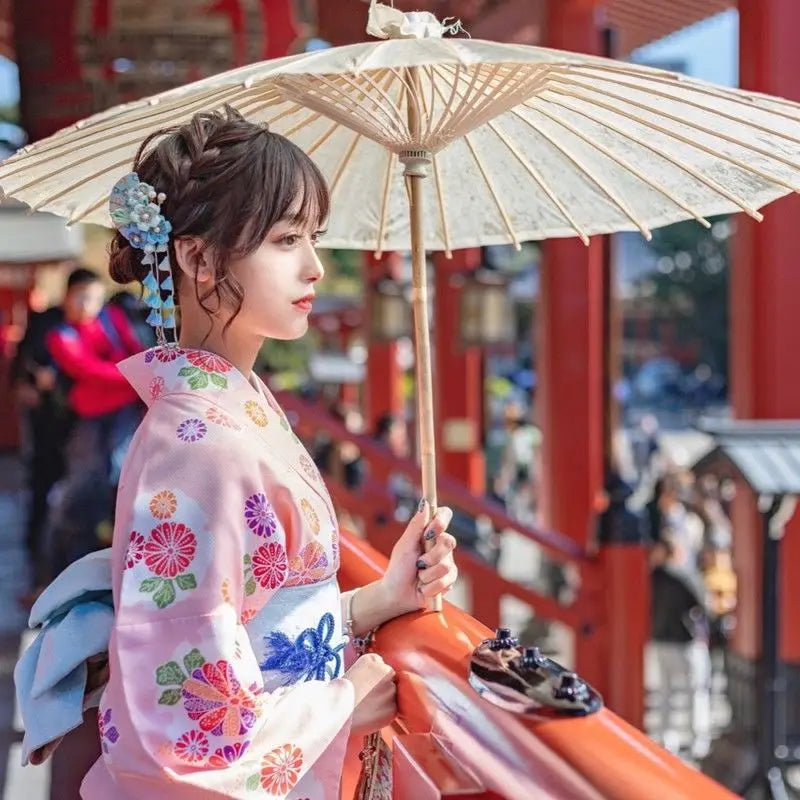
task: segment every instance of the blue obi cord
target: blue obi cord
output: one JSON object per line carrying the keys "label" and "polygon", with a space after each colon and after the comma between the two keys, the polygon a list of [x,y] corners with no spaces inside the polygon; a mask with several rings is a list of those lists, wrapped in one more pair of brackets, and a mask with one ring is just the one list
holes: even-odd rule
{"label": "blue obi cord", "polygon": [[331,641],[334,631],[334,616],[328,612],[322,616],[316,628],[309,628],[301,632],[293,642],[284,632],[275,631],[264,637],[268,654],[266,660],[260,665],[261,671],[276,671],[286,675],[285,685],[303,681],[333,679],[339,676],[342,666],[341,652],[344,648],[344,643],[331,648]]}

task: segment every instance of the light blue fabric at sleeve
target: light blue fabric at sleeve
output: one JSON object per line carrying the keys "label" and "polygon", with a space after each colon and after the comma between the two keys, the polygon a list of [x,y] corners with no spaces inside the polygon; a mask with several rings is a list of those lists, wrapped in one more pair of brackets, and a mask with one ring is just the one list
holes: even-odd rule
{"label": "light blue fabric at sleeve", "polygon": [[114,615],[111,587],[110,550],[93,553],[71,565],[43,592],[32,610],[29,622],[31,627],[42,626],[36,638],[17,663],[14,673],[18,704],[23,720],[25,732],[22,747],[22,764],[28,764],[34,752],[59,739],[81,724],[84,708],[88,658],[107,652]]}

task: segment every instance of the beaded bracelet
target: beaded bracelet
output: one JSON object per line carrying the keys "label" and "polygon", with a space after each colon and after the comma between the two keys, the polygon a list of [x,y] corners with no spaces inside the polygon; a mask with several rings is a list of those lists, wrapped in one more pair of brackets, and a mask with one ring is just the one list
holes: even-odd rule
{"label": "beaded bracelet", "polygon": [[359,588],[351,593],[348,599],[346,619],[344,627],[346,636],[352,644],[354,649],[358,655],[362,655],[366,653],[374,637],[374,629],[367,632],[366,636],[360,637],[355,635],[354,630],[353,607],[354,599],[360,590]]}

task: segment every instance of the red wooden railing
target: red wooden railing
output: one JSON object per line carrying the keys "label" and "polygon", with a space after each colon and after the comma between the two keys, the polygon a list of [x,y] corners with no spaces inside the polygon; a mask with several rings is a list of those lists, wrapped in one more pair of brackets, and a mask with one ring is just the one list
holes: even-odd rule
{"label": "red wooden railing", "polygon": [[[529,585],[506,579],[476,553],[463,547],[458,554],[459,569],[470,589],[467,611],[491,629],[500,626],[502,597],[511,597],[531,607],[536,615],[566,625],[574,636],[575,668],[610,699],[623,698],[618,705],[625,718],[640,726],[643,693],[641,665],[646,634],[641,625],[617,626],[613,632],[607,623],[610,613],[609,599],[616,596],[608,581],[626,581],[618,559],[630,559],[630,553],[621,553],[611,562],[587,553],[572,540],[557,532],[523,525],[508,516],[498,503],[471,494],[458,482],[440,474],[438,484],[440,503],[457,509],[473,517],[483,516],[489,520],[502,538],[514,533],[541,548],[547,555],[572,568],[580,576],[569,603],[563,603]],[[355,491],[326,476],[335,503],[363,527],[369,540],[381,553],[389,554],[405,523],[395,520],[396,499],[387,488],[390,475],[401,473],[416,486],[420,485],[420,471],[414,461],[397,459],[380,443],[368,437],[351,434],[344,425],[319,406],[291,393],[278,393],[279,401],[291,419],[295,431],[308,442],[321,433],[338,442],[350,441],[356,444],[368,465],[368,477]],[[633,661],[637,662],[620,669],[619,660]]]}
{"label": "red wooden railing", "polygon": [[[393,796],[399,800],[433,800],[469,796],[477,800],[519,800],[524,797],[551,800],[733,800],[734,795],[654,744],[642,733],[605,708],[586,717],[546,719],[509,713],[481,698],[467,682],[470,657],[475,647],[492,633],[483,624],[446,602],[442,613],[427,612],[405,615],[380,627],[374,647],[397,672],[399,715],[390,732],[394,762]],[[344,590],[370,583],[385,570],[385,558],[367,543],[343,532],[339,580]],[[353,742],[346,765],[342,798],[352,798],[358,768],[358,742]]]}

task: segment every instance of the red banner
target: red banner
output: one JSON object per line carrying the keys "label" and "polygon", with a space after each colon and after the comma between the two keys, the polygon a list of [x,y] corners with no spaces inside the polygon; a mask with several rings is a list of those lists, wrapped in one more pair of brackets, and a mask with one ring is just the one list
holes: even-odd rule
{"label": "red banner", "polygon": [[41,3],[28,0],[14,0],[14,25],[22,94],[22,123],[34,141],[87,116],[116,104],[158,92],[244,64],[290,53],[308,26],[303,0],[159,0],[158,4],[143,0],[48,0],[46,14]]}

